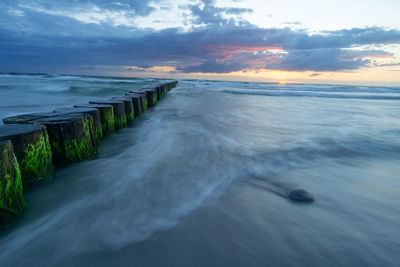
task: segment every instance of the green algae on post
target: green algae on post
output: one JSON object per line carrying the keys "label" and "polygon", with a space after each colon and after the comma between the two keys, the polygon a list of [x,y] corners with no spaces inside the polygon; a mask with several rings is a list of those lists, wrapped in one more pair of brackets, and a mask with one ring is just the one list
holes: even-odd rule
{"label": "green algae on post", "polygon": [[162,96],[161,86],[156,86],[155,88],[157,95],[157,101],[161,100]]}
{"label": "green algae on post", "polygon": [[115,125],[117,129],[119,129],[123,128],[127,126],[127,122],[126,117],[121,117],[123,118],[116,118],[115,121]]}
{"label": "green algae on post", "polygon": [[146,111],[148,108],[148,101],[146,96],[143,101],[142,113]]}
{"label": "green algae on post", "polygon": [[80,105],[74,105],[74,108],[95,108],[99,110],[100,114],[100,119],[102,130],[103,137],[104,136],[109,135],[114,133],[115,131],[114,113],[114,109],[112,105],[106,104],[82,104]]}
{"label": "green algae on post", "polygon": [[126,127],[126,121],[125,104],[123,100],[98,100],[96,101],[91,101],[88,103],[93,104],[100,104],[105,105],[103,104],[111,105],[113,106],[115,129],[120,129]]}
{"label": "green algae on post", "polygon": [[46,125],[51,142],[54,162],[57,166],[63,166],[71,163],[88,159],[92,156],[97,154],[97,148],[93,120],[92,115],[81,113],[74,113],[70,114],[66,114],[55,117],[37,120],[36,122]]}
{"label": "green algae on post", "polygon": [[0,126],[0,140],[10,140],[13,144],[15,154],[19,162],[22,178],[24,184],[29,184],[37,182],[48,176],[54,171],[51,148],[47,132],[45,126],[34,124],[8,124],[10,125]]}
{"label": "green algae on post", "polygon": [[154,107],[157,103],[157,96],[156,89],[148,89],[144,92],[146,92],[146,94],[148,102],[149,107]]}
{"label": "green algae on post", "polygon": [[20,214],[24,211],[25,205],[23,197],[23,185],[22,180],[21,173],[18,162],[14,153],[12,144],[10,140],[5,141],[0,141],[0,221],[3,216],[12,215],[16,215]]}
{"label": "green algae on post", "polygon": [[113,109],[113,108],[111,105],[112,109],[111,110],[107,110],[105,113],[105,131],[108,133],[114,133],[115,131],[115,119]]}
{"label": "green algae on post", "polygon": [[47,166],[52,164],[52,155],[51,148],[48,135],[46,131],[41,135],[39,136],[38,140],[34,143],[28,145],[24,151],[25,157],[21,161],[20,165],[22,173],[29,176],[34,177],[43,178],[48,175],[48,170]]}
{"label": "green algae on post", "polygon": [[137,94],[140,98],[140,103],[141,113],[143,113],[147,110],[148,106],[147,94],[145,92],[141,91],[131,91],[127,94],[129,95],[133,95],[132,94],[136,96]]}
{"label": "green algae on post", "polygon": [[134,112],[130,112],[132,113],[127,114],[127,121],[131,122],[132,121],[133,121],[135,117],[134,116]]}
{"label": "green algae on post", "polygon": [[91,117],[83,117],[82,120],[82,125],[85,138],[80,139],[79,144],[76,139],[70,139],[65,141],[64,144],[65,151],[65,155],[69,160],[73,161],[77,160],[82,161],[89,158],[91,156],[97,154],[97,150],[93,149],[93,143],[91,129],[93,129],[93,122]]}
{"label": "green algae on post", "polygon": [[141,112],[141,102],[140,95],[139,95],[132,93],[127,93],[126,96],[127,97],[131,99],[133,104],[134,112],[134,118],[140,116]]}
{"label": "green algae on post", "polygon": [[153,98],[153,103],[152,101],[153,105],[156,105],[157,101],[157,95],[154,95]]}
{"label": "green algae on post", "polygon": [[132,98],[128,97],[114,97],[110,100],[114,100],[123,101],[124,103],[126,119],[126,122],[129,123],[133,121],[134,119],[134,107],[133,103]]}
{"label": "green algae on post", "polygon": [[104,137],[102,128],[98,129],[96,127],[95,132],[95,141],[97,145],[99,145],[103,139]]}
{"label": "green algae on post", "polygon": [[75,107],[73,108],[59,108],[54,110],[54,112],[61,115],[63,114],[84,113],[88,114],[92,117],[93,121],[94,128],[94,132],[93,134],[96,145],[100,145],[100,144],[103,139],[103,131],[102,127],[100,110],[98,108],[88,107],[83,107],[77,108],[79,107]]}

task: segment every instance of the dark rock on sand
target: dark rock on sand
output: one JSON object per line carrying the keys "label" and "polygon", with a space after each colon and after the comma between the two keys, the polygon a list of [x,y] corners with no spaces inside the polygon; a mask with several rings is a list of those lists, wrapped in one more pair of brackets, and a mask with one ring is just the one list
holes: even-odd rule
{"label": "dark rock on sand", "polygon": [[314,199],[312,195],[311,195],[306,191],[302,189],[295,189],[297,190],[292,190],[289,194],[289,198],[293,201],[298,202],[302,202],[309,203],[314,201]]}

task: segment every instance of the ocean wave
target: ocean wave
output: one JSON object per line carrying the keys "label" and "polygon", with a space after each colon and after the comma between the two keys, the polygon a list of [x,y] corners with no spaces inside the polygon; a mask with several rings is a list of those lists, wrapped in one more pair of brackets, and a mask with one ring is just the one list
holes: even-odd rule
{"label": "ocean wave", "polygon": [[400,94],[390,93],[383,93],[375,92],[376,94],[364,94],[356,92],[347,92],[342,94],[329,92],[314,91],[294,91],[284,90],[286,91],[280,90],[253,90],[231,89],[223,89],[222,91],[227,93],[236,94],[251,95],[270,96],[307,97],[330,98],[360,99],[383,100],[400,100]]}
{"label": "ocean wave", "polygon": [[156,79],[151,78],[121,77],[95,76],[68,75],[58,74],[34,73],[33,74],[29,73],[0,73],[0,79],[20,79],[18,80],[26,79],[33,80],[31,79],[37,80],[41,79],[45,81],[72,81],[76,82],[77,81],[81,81],[89,83],[93,82],[106,83],[119,83],[124,84],[128,83],[136,84],[134,83],[152,82],[159,81]]}

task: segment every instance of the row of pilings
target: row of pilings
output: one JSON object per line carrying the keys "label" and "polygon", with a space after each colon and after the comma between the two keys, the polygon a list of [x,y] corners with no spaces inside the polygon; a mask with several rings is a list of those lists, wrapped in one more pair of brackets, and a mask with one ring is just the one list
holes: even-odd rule
{"label": "row of pilings", "polygon": [[58,108],[52,112],[25,114],[2,119],[5,125],[0,127],[0,222],[11,217],[22,214],[26,208],[23,196],[24,189],[39,183],[51,175],[58,168],[89,159],[97,154],[97,149],[104,137],[113,133],[117,130],[125,127],[149,108],[154,107],[157,103],[170,90],[176,86],[177,80],[148,88],[144,88],[128,92],[124,96],[116,97],[107,100],[91,101],[87,104],[75,105],[69,108]]}

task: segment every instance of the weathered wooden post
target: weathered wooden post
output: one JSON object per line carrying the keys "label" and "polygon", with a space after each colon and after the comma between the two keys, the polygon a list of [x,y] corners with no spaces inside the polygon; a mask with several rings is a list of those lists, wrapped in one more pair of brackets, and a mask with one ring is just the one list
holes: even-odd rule
{"label": "weathered wooden post", "polygon": [[134,114],[134,110],[133,103],[131,98],[123,97],[112,97],[111,101],[112,100],[114,100],[123,101],[125,106],[125,111],[127,123],[131,122],[133,121],[135,117]]}
{"label": "weathered wooden post", "polygon": [[139,91],[130,91],[127,95],[133,94],[141,96],[140,97],[141,113],[143,113],[147,110],[148,106],[147,94],[145,92]]}
{"label": "weathered wooden post", "polygon": [[92,116],[94,127],[94,139],[96,143],[96,145],[99,145],[103,139],[103,133],[100,114],[100,110],[96,108],[59,108],[52,111],[60,115],[63,114],[82,113],[86,113]]}
{"label": "weathered wooden post", "polygon": [[3,218],[7,217],[10,215],[17,215],[23,212],[25,206],[23,196],[23,185],[20,168],[18,162],[14,153],[13,146],[10,140],[6,140],[4,141],[0,141],[0,223]]}
{"label": "weathered wooden post", "polygon": [[127,97],[131,99],[133,104],[134,110],[134,114],[135,118],[139,116],[141,113],[141,111],[140,96],[132,93],[133,94],[126,94],[125,98],[126,97]]}
{"label": "weathered wooden post", "polygon": [[53,164],[53,158],[50,144],[48,134],[45,127],[43,125],[35,124],[10,124],[8,125],[0,126],[0,141],[11,140],[17,160],[18,160],[24,185],[28,185],[39,181],[53,173],[54,169]]}
{"label": "weathered wooden post", "polygon": [[54,163],[57,166],[63,166],[71,163],[85,160],[97,154],[97,146],[95,140],[93,119],[89,114],[81,113],[72,113],[51,117],[38,119],[32,122],[42,124],[46,126],[49,136]]}
{"label": "weathered wooden post", "polygon": [[153,88],[156,90],[157,97],[157,101],[159,101],[162,97],[162,93],[161,86],[157,86]]}
{"label": "weathered wooden post", "polygon": [[166,84],[162,84],[161,86],[160,84],[161,93],[161,97],[164,97],[167,92],[168,92],[167,87],[167,85]]}
{"label": "weathered wooden post", "polygon": [[103,136],[110,135],[108,134],[113,134],[115,131],[114,110],[112,105],[91,104],[83,104],[79,105],[74,105],[74,108],[95,108],[99,110],[100,114],[100,120],[102,128]]}
{"label": "weathered wooden post", "polygon": [[152,88],[147,88],[149,89],[145,89],[146,95],[147,95],[147,99],[149,104],[149,107],[154,107],[157,103],[157,93],[156,89]]}
{"label": "weathered wooden post", "polygon": [[88,103],[93,104],[111,105],[113,106],[115,129],[120,129],[126,127],[127,123],[125,111],[125,106],[124,101],[116,100],[99,100],[95,101],[91,101]]}

